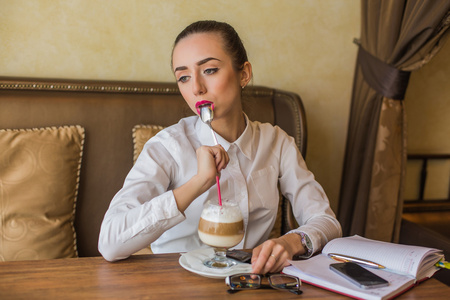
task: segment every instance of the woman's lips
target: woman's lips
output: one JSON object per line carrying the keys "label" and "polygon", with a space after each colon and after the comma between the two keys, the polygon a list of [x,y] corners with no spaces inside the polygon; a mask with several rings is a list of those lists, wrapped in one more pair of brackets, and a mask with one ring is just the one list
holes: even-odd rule
{"label": "woman's lips", "polygon": [[202,101],[198,101],[195,105],[197,111],[200,116],[200,111],[199,107],[206,104],[210,104],[211,105],[211,109],[214,110],[214,105],[211,101],[205,100],[200,100]]}

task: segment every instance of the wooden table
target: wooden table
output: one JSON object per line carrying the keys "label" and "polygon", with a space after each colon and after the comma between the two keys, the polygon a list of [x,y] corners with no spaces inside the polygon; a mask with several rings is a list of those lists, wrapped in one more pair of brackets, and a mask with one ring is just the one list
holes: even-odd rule
{"label": "wooden table", "polygon": [[[179,254],[161,254],[157,255],[137,255],[122,261],[110,263],[99,257],[46,260],[32,261],[0,262],[0,299],[151,299],[234,299],[301,299],[349,299],[343,296],[306,284],[302,286],[303,294],[299,296],[286,292],[269,289],[242,291],[235,294],[228,294],[226,286],[223,279],[213,279],[200,276],[184,269],[178,264]],[[450,287],[433,278],[422,283],[401,296],[397,299],[447,299],[450,294]]]}

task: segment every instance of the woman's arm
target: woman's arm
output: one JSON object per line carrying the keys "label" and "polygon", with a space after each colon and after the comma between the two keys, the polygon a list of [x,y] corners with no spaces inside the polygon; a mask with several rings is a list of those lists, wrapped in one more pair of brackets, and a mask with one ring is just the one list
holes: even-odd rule
{"label": "woman's arm", "polygon": [[[330,207],[328,199],[323,189],[320,185],[314,178],[313,174],[308,170],[305,163],[292,138],[289,137],[284,140],[283,152],[280,156],[280,175],[279,180],[281,192],[289,199],[293,207],[293,211],[297,221],[300,225],[297,231],[305,234],[310,240],[312,247],[312,252],[318,251],[330,240],[342,235],[340,225]],[[281,271],[284,266],[288,265],[287,259],[291,259],[296,255],[304,255],[308,250],[302,245],[301,236],[296,233],[290,233],[276,239],[268,240],[254,249],[252,258],[253,272],[258,273],[277,272]]]}
{"label": "woman's arm", "polygon": [[[167,230],[183,221],[185,217],[183,213],[192,201],[214,184],[217,172],[223,169],[228,162],[228,156],[222,146],[206,147],[199,147],[194,155],[186,155],[186,159],[192,159],[197,161],[197,173],[193,169],[192,175],[186,174],[187,178],[178,179],[184,183],[170,191],[175,175],[180,176],[173,159],[168,151],[159,144],[154,144],[151,150],[147,149],[140,157],[126,178],[123,188],[115,195],[101,225],[98,247],[100,252],[106,260],[113,261],[124,259],[152,243]],[[187,153],[190,149],[184,149]]]}

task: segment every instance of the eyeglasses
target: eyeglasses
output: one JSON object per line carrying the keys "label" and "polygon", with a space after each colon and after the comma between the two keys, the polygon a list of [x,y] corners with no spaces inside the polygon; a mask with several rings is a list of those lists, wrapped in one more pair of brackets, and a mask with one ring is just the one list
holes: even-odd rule
{"label": "eyeglasses", "polygon": [[[244,274],[238,274],[232,275],[227,277],[225,281],[230,288],[227,293],[234,293],[243,290],[255,289],[264,288],[272,288],[285,291],[288,291],[298,295],[299,295],[303,292],[300,290],[301,282],[299,278],[293,276],[282,274],[267,274],[269,275],[251,274],[248,273]],[[268,277],[269,286],[262,284],[261,283],[263,277]]]}

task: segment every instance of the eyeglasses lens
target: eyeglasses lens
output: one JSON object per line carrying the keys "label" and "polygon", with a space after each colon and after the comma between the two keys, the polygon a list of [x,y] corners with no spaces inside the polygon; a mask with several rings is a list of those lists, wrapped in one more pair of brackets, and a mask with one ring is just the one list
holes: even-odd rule
{"label": "eyeglasses lens", "polygon": [[271,286],[278,289],[291,290],[297,290],[300,288],[298,279],[293,277],[281,274],[274,274],[269,277],[269,282]]}
{"label": "eyeglasses lens", "polygon": [[239,274],[241,275],[231,276],[230,279],[230,287],[234,289],[252,289],[259,288],[261,285],[261,276],[253,274]]}

